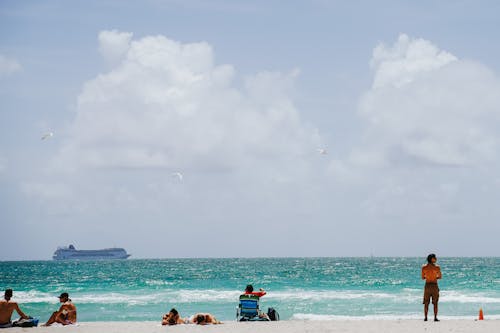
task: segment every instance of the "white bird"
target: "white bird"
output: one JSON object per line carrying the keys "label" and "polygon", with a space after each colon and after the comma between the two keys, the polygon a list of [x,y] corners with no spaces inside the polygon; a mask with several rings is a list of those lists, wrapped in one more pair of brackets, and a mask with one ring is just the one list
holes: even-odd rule
{"label": "white bird", "polygon": [[52,137],[54,134],[53,132],[48,132],[44,134],[41,138],[41,140],[44,140]]}
{"label": "white bird", "polygon": [[179,172],[175,172],[171,174],[172,176],[173,177],[177,177],[181,182],[183,179],[183,175]]}
{"label": "white bird", "polygon": [[317,150],[319,154],[324,155],[328,154],[327,153],[326,149],[318,148]]}

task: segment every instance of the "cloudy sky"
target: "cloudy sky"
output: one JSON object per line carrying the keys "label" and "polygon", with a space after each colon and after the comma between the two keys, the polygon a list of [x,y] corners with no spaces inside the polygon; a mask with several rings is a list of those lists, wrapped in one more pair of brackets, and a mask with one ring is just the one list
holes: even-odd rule
{"label": "cloudy sky", "polygon": [[57,246],[72,244],[83,249],[121,246],[136,258],[270,256],[426,256],[430,251],[442,256],[499,256],[500,220],[500,44],[498,40],[500,3],[496,1],[293,1],[166,0],[124,1],[28,1],[0,0],[0,221],[1,225],[0,260],[49,259]]}

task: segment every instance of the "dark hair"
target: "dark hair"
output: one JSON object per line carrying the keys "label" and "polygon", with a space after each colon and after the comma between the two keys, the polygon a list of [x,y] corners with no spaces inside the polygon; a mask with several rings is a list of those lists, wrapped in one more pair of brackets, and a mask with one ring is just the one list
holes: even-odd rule
{"label": "dark hair", "polygon": [[11,298],[13,294],[13,290],[11,289],[6,289],[5,292],[5,297]]}
{"label": "dark hair", "polygon": [[248,285],[247,285],[245,290],[246,292],[250,292],[250,293],[254,291],[252,290],[254,290],[252,285],[250,284]]}
{"label": "dark hair", "polygon": [[432,260],[433,258],[436,259],[436,255],[432,253],[431,255],[430,253],[427,257],[427,259],[428,263],[432,263]]}
{"label": "dark hair", "polygon": [[198,314],[196,318],[197,325],[198,324],[199,324],[205,321],[205,316],[201,314]]}
{"label": "dark hair", "polygon": [[177,324],[177,320],[173,317],[170,317],[168,320],[168,324],[171,325],[175,325]]}
{"label": "dark hair", "polygon": [[170,313],[172,313],[174,315],[178,315],[178,311],[174,308],[173,307],[170,311]]}

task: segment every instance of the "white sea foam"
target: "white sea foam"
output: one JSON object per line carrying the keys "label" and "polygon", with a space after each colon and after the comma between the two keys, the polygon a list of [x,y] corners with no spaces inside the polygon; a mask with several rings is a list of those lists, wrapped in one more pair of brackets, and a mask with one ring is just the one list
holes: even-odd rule
{"label": "white sea foam", "polygon": [[[135,291],[127,293],[110,292],[102,293],[97,292],[91,293],[72,293],[70,296],[74,302],[92,304],[108,304],[125,303],[133,305],[138,304],[158,303],[165,302],[173,303],[212,302],[220,302],[235,301],[241,293],[240,291],[202,290],[170,290],[148,290],[143,293],[140,291]],[[15,293],[15,300],[24,303],[59,303],[56,293],[46,293],[35,291],[19,291]]]}
{"label": "white sea foam", "polygon": [[472,295],[464,294],[454,291],[443,291],[439,294],[442,300],[447,302],[468,303],[476,303],[480,304],[495,303],[500,303],[500,297],[493,297],[485,295],[482,293],[476,293]]}
{"label": "white sea foam", "polygon": [[[183,289],[178,290],[166,289],[158,290],[138,290],[126,292],[91,292],[79,291],[70,293],[70,297],[76,302],[94,304],[107,304],[124,303],[131,304],[164,303],[216,303],[235,302],[242,291],[237,290],[217,290]],[[318,302],[318,303],[338,300],[349,301],[381,301],[402,304],[409,304],[421,302],[422,291],[415,289],[404,289],[398,293],[344,290],[340,291],[324,290],[306,291],[298,289],[294,290],[271,292],[265,296],[266,301],[273,302]],[[500,303],[500,298],[495,295],[478,293],[472,294],[455,291],[441,291],[441,301],[449,303],[464,303],[487,304]],[[50,293],[35,291],[16,291],[14,295],[16,301],[26,303],[58,303],[57,293]]]}
{"label": "white sea foam", "polygon": [[316,291],[309,291],[296,290],[292,291],[282,291],[273,293],[269,295],[268,299],[273,300],[301,302],[320,302],[340,300],[349,301],[380,301],[400,303],[414,303],[420,301],[422,296],[420,291],[416,292],[403,290],[405,291],[397,293],[380,292],[363,290],[359,291],[348,290],[336,291],[329,290],[325,291],[318,290]]}

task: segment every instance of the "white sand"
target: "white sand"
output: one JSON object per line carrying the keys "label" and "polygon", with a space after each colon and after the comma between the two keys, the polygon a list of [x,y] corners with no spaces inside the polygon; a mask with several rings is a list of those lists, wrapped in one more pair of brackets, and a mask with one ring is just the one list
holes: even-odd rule
{"label": "white sand", "polygon": [[85,333],[132,333],[143,332],[148,333],[163,332],[200,332],[255,333],[261,332],[272,333],[316,333],[339,332],[345,333],[356,332],[368,333],[372,332],[391,333],[412,333],[423,332],[428,333],[449,332],[462,332],[467,333],[482,332],[500,333],[500,320],[475,321],[471,320],[445,320],[437,323],[412,320],[361,320],[339,321],[308,321],[288,320],[276,322],[266,322],[240,323],[233,321],[224,323],[220,325],[209,325],[205,326],[191,325],[161,326],[159,322],[83,322],[74,327],[68,326],[64,327],[60,326],[29,328],[14,328],[3,330],[1,332],[37,332],[68,333],[72,332]]}

